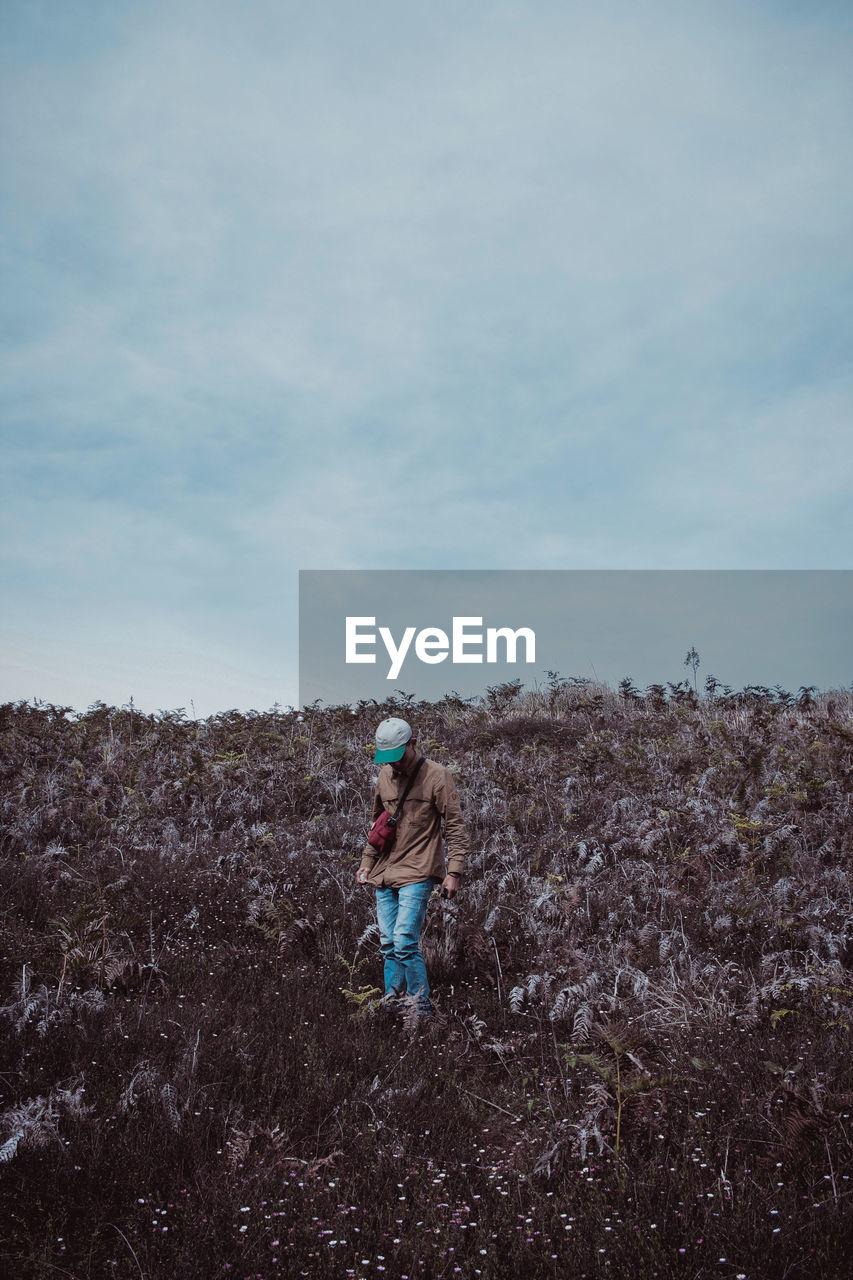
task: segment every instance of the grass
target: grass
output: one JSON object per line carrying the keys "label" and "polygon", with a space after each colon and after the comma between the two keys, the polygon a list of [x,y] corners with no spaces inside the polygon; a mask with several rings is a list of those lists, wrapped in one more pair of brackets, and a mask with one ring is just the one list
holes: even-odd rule
{"label": "grass", "polygon": [[[537,693],[503,685],[484,700],[226,714],[204,722],[97,706],[80,715],[56,706],[13,704],[0,709],[3,1061],[0,1084],[0,1264],[10,1277],[456,1277],[832,1277],[846,1275],[851,1241],[853,936],[849,868],[853,724],[849,692],[693,691],[686,685],[640,692],[557,680]],[[439,1014],[432,1021],[393,1017],[369,993],[381,983],[371,895],[354,884],[371,799],[371,731],[390,710],[413,720],[428,753],[453,768],[463,791],[472,852],[464,890],[453,904],[432,900],[423,939]]]}

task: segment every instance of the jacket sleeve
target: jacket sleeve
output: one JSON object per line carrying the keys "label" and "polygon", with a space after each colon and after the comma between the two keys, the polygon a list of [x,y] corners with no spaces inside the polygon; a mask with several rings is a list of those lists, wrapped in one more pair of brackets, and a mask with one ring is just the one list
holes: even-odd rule
{"label": "jacket sleeve", "polygon": [[[359,868],[359,870],[364,869],[370,871],[377,859],[379,855],[378,851],[371,845],[366,843]],[[383,811],[384,805],[380,797],[379,782],[377,778],[374,794],[374,798],[371,825],[381,813]]]}
{"label": "jacket sleeve", "polygon": [[436,787],[435,803],[444,822],[444,836],[446,845],[447,865],[448,872],[462,875],[468,851],[468,838],[461,811],[455,779],[447,769],[443,769],[443,777]]}

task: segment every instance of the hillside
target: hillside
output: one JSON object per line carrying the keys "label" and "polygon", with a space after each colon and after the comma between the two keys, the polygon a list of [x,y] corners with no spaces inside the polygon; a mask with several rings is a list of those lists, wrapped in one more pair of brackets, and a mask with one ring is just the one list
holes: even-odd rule
{"label": "hillside", "polygon": [[[500,685],[481,701],[398,702],[187,719],[184,713],[12,704],[0,708],[3,1064],[0,1070],[0,1258],[5,1275],[33,1277],[421,1277],[842,1277],[851,1231],[853,944],[853,694],[726,689],[711,679],[700,697],[685,683],[641,691],[556,678],[540,692]],[[423,940],[438,1016],[398,1022],[375,1001],[381,979],[371,892],[354,884],[372,796],[374,726],[386,714],[402,714],[417,727],[420,748],[456,773],[471,841],[469,873],[455,902],[432,898]]]}

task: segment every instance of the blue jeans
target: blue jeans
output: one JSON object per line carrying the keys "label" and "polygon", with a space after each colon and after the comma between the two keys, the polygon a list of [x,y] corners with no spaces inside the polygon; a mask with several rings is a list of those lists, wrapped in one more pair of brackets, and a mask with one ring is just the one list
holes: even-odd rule
{"label": "blue jeans", "polygon": [[438,879],[432,877],[423,881],[394,888],[376,888],[377,915],[380,933],[380,949],[383,956],[385,992],[387,996],[418,995],[421,1008],[431,1012],[430,992],[424,960],[420,950],[419,941],[429,899]]}

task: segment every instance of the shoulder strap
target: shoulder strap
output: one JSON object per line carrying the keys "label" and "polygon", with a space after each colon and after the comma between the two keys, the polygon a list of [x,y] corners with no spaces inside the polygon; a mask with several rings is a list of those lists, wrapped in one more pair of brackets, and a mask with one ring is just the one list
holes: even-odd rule
{"label": "shoulder strap", "polygon": [[421,757],[418,761],[411,773],[401,798],[393,815],[389,820],[395,824],[398,820],[404,803],[416,778],[418,772],[425,761],[425,757]]}

